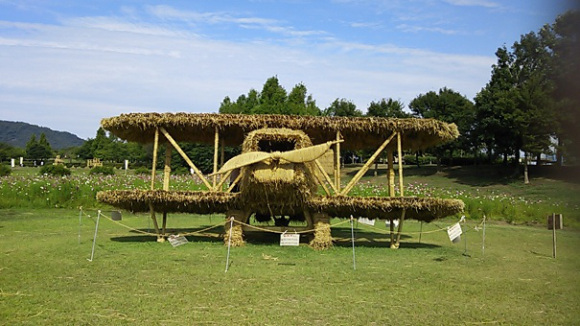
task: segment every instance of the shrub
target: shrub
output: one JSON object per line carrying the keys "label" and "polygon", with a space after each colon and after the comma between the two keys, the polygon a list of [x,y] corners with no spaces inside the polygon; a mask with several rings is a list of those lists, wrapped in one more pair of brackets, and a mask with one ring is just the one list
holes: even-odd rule
{"label": "shrub", "polygon": [[136,168],[134,171],[136,175],[147,175],[151,173],[149,169],[145,167],[138,167],[140,168]]}
{"label": "shrub", "polygon": [[9,176],[11,173],[11,168],[5,165],[0,165],[0,177]]}
{"label": "shrub", "polygon": [[39,174],[42,175],[62,176],[66,176],[71,174],[71,171],[63,165],[44,165],[40,170]]}
{"label": "shrub", "polygon": [[89,174],[93,175],[97,174],[106,175],[115,175],[115,171],[114,171],[113,167],[107,166],[99,166],[92,168],[89,173]]}

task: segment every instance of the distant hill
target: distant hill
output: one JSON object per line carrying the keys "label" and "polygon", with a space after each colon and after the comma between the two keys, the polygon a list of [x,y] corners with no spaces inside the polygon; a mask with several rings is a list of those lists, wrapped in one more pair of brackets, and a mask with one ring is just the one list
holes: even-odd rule
{"label": "distant hill", "polygon": [[84,140],[69,132],[57,131],[48,128],[21,122],[13,122],[0,120],[0,142],[6,143],[16,147],[25,148],[33,133],[36,134],[37,140],[42,132],[46,135],[47,140],[53,149],[59,149],[76,146],[81,146],[84,142]]}

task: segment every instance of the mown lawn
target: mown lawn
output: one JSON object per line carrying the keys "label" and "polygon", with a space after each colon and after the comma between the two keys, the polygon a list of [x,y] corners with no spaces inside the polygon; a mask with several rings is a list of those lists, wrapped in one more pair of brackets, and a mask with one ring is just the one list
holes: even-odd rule
{"label": "mown lawn", "polygon": [[[225,274],[227,248],[219,237],[222,228],[213,229],[207,236],[190,236],[188,244],[174,248],[168,243],[156,243],[153,237],[138,234],[101,218],[94,260],[89,262],[97,212],[87,210],[83,216],[79,243],[79,211],[68,209],[2,209],[0,215],[0,324],[9,325],[287,325],[445,325],[454,324],[477,325],[576,325],[580,319],[580,266],[577,250],[580,246],[580,232],[572,230],[559,230],[557,234],[557,259],[552,259],[552,232],[542,227],[512,226],[496,222],[487,225],[485,251],[482,252],[482,229],[475,230],[480,221],[472,220],[465,226],[467,243],[451,244],[445,231],[423,234],[420,242],[417,234],[403,235],[401,249],[389,250],[384,224],[372,228],[358,224],[355,247],[356,271],[354,265],[349,223],[333,229],[336,245],[328,251],[314,251],[304,244],[298,247],[278,247],[276,235],[248,235],[248,244],[241,248],[232,248],[229,269]],[[170,215],[168,227],[175,232],[189,231],[220,223],[224,216],[206,216]],[[149,227],[148,216],[124,214],[122,223],[143,230]],[[450,219],[423,225],[423,231],[437,230],[457,221]],[[408,221],[404,231],[418,231],[421,225]]]}

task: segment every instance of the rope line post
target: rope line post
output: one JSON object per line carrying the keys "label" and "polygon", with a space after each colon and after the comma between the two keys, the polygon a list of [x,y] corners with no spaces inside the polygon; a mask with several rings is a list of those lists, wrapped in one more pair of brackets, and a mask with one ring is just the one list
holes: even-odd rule
{"label": "rope line post", "polygon": [[422,231],[423,225],[423,221],[420,221],[420,225],[419,238],[419,244],[421,243],[422,233],[423,233]]}
{"label": "rope line post", "polygon": [[231,245],[232,230],[233,228],[234,216],[230,217],[230,226],[229,233],[228,246],[226,264],[225,269],[225,273],[227,273],[229,266],[230,251]]}
{"label": "rope line post", "polygon": [[556,215],[554,212],[552,215],[552,226],[553,244],[553,257],[555,260],[556,256],[556,222],[555,224]]}
{"label": "rope line post", "polygon": [[356,270],[356,264],[355,247],[354,228],[354,220],[352,215],[350,216],[351,232],[352,245],[353,255],[353,270]]}
{"label": "rope line post", "polygon": [[100,217],[101,215],[101,210],[98,211],[97,219],[96,223],[94,236],[92,248],[91,254],[91,258],[87,260],[90,262],[92,262],[93,261],[95,248],[96,241],[98,229]]}

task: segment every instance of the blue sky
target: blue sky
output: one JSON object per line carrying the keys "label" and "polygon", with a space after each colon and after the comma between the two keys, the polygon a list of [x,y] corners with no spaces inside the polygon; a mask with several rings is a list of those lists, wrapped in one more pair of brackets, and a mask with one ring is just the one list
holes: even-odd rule
{"label": "blue sky", "polygon": [[260,90],[268,77],[277,76],[288,92],[298,83],[303,83],[323,110],[337,97],[353,101],[364,113],[370,102],[386,98],[399,99],[407,105],[417,95],[447,87],[459,92],[470,99],[487,83],[497,48],[505,44],[509,47],[522,35],[554,21],[557,16],[573,6],[574,1],[564,0],[343,0],[172,1],[162,2],[129,0],[59,1],[0,0],[0,120],[22,121],[74,133],[83,138],[94,137],[101,118],[132,112],[216,112],[225,95],[235,99],[252,88]]}

